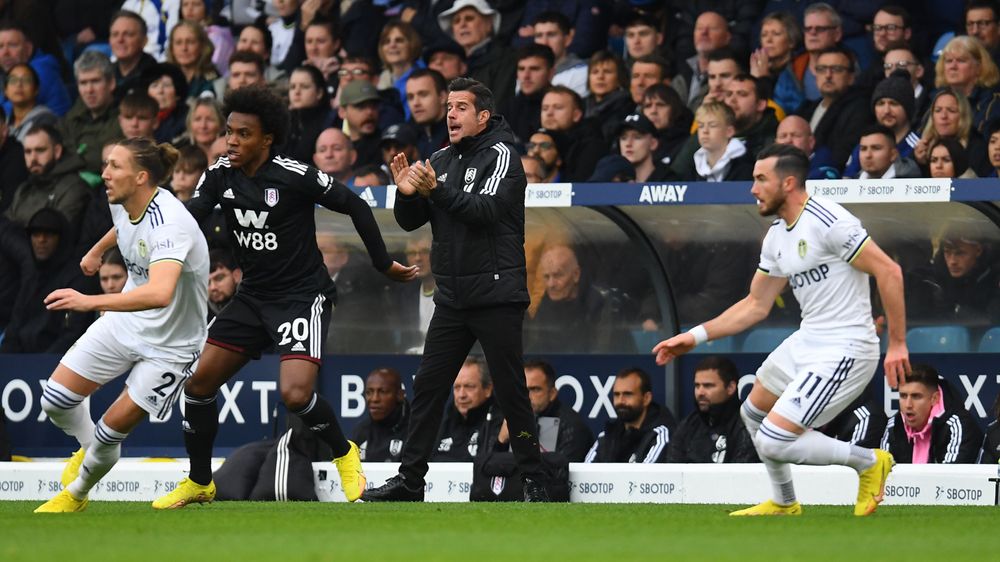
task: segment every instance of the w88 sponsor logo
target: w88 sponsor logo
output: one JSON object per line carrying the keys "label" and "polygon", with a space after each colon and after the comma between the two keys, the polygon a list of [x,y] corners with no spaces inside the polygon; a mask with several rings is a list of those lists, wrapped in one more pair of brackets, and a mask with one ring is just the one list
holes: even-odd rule
{"label": "w88 sponsor logo", "polygon": [[271,232],[264,233],[256,231],[251,232],[241,231],[234,232],[238,244],[243,247],[255,250],[277,250],[278,244],[276,234]]}

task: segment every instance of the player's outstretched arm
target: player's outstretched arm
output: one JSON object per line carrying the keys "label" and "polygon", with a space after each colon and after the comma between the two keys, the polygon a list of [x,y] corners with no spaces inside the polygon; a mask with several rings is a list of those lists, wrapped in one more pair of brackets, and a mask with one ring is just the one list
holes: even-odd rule
{"label": "player's outstretched arm", "polygon": [[887,382],[891,388],[896,388],[902,376],[910,373],[910,365],[906,340],[906,328],[903,279],[901,269],[873,240],[869,239],[851,263],[852,266],[874,277],[886,314],[886,319],[889,330],[889,342],[884,362],[884,369]]}
{"label": "player's outstretched arm", "polygon": [[767,317],[777,296],[781,293],[788,279],[782,277],[773,277],[758,271],[753,278],[749,294],[715,318],[687,332],[676,335],[657,344],[652,350],[656,357],[657,364],[664,365],[675,358],[692,350],[701,341],[696,341],[696,334],[704,341],[726,337],[740,332],[759,322]]}
{"label": "player's outstretched arm", "polygon": [[48,310],[103,311],[113,311],[128,312],[167,307],[171,302],[183,267],[182,263],[175,260],[162,260],[150,264],[148,283],[127,292],[118,294],[84,295],[73,289],[59,289],[49,294],[44,301]]}
{"label": "player's outstretched arm", "polygon": [[111,248],[117,244],[117,237],[116,230],[113,226],[85,255],[82,259],[80,264],[82,272],[87,276],[91,276],[96,274],[101,266],[104,254]]}
{"label": "player's outstretched arm", "polygon": [[405,266],[393,260],[392,264],[383,274],[395,281],[402,282],[406,282],[416,278],[417,274],[419,273],[419,269],[416,265],[410,266]]}

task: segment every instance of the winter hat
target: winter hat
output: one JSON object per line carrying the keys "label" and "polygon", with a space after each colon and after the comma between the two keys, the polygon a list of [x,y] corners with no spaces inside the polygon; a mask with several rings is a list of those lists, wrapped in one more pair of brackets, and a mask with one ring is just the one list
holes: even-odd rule
{"label": "winter hat", "polygon": [[873,110],[879,99],[886,98],[892,99],[901,105],[906,113],[907,119],[911,119],[914,117],[915,105],[915,99],[913,87],[912,87],[909,73],[904,70],[897,70],[877,84],[872,95],[871,102]]}

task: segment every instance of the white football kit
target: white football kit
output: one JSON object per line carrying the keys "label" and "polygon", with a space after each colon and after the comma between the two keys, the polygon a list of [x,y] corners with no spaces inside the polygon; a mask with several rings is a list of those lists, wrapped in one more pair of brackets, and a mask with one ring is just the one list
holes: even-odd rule
{"label": "white football kit", "polygon": [[869,276],[851,265],[870,238],[859,220],[837,203],[818,197],[810,197],[796,220],[790,226],[782,219],[775,220],[763,241],[759,269],[769,276],[786,277],[801,308],[801,327],[774,350],[757,371],[757,378],[765,388],[780,397],[774,408],[780,415],[805,427],[818,427],[830,421],[862,393],[874,374],[879,358],[879,341],[875,333],[869,294]]}
{"label": "white football kit", "polygon": [[207,288],[209,269],[209,253],[206,241],[197,223],[181,202],[166,190],[159,187],[141,217],[132,222],[122,205],[111,205],[118,246],[125,261],[128,277],[123,293],[148,283],[150,265],[162,261],[175,261],[183,266],[172,301],[166,307],[134,312],[108,312],[98,319],[62,358],[61,363],[83,377],[103,385],[131,369],[127,384],[130,398],[153,416],[161,420],[168,414],[186,379],[191,376],[206,340]]}

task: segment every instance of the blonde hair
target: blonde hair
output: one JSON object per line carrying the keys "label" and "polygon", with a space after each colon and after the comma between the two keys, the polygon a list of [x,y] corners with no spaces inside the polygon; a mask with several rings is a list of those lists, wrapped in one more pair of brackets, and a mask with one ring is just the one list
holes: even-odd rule
{"label": "blonde hair", "polygon": [[225,131],[226,125],[226,120],[223,114],[220,103],[214,98],[204,97],[200,97],[189,101],[187,106],[189,107],[185,121],[185,131],[184,135],[192,144],[197,145],[192,132],[192,125],[196,109],[203,106],[212,109],[215,118],[219,125],[220,136]]}
{"label": "blonde hair", "polygon": [[407,39],[407,59],[412,64],[418,59],[423,49],[423,45],[422,40],[419,34],[412,25],[400,20],[392,20],[384,25],[380,34],[378,41],[378,54],[384,66],[386,62],[383,55],[383,45],[387,40],[389,35],[392,30],[398,30]]}
{"label": "blonde hair", "polygon": [[945,46],[935,65],[935,86],[941,88],[948,85],[945,78],[945,57],[949,54],[964,54],[969,56],[979,64],[980,71],[975,85],[990,88],[1000,83],[1000,71],[985,47],[976,37],[962,35],[954,37]]}
{"label": "blonde hair", "polygon": [[171,175],[174,167],[179,157],[179,151],[169,143],[162,143],[158,144],[148,138],[136,137],[116,143],[130,152],[135,165],[139,168],[148,172],[150,177],[150,184],[155,187],[165,182]]}
{"label": "blonde hair", "polygon": [[166,56],[168,62],[180,68],[175,58],[172,47],[174,36],[178,29],[185,28],[191,30],[200,46],[198,57],[195,62],[196,74],[209,78],[213,78],[217,77],[216,68],[211,59],[214,53],[214,46],[208,36],[203,26],[197,23],[183,20],[177,23],[170,33]]}
{"label": "blonde hair", "polygon": [[733,126],[735,122],[735,115],[732,109],[727,105],[721,102],[715,101],[710,101],[702,104],[695,112],[695,121],[704,120],[702,116],[713,116],[722,118],[725,122],[725,126]]}
{"label": "blonde hair", "polygon": [[921,135],[921,139],[926,139],[930,147],[942,137],[935,128],[933,118],[934,110],[938,100],[944,96],[950,96],[956,99],[959,111],[959,118],[957,139],[965,146],[968,142],[973,117],[971,107],[965,95],[950,87],[944,87],[936,93],[931,103],[927,116],[927,120]]}

